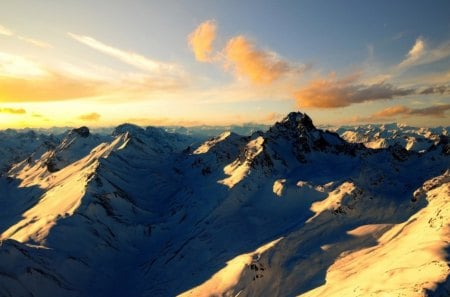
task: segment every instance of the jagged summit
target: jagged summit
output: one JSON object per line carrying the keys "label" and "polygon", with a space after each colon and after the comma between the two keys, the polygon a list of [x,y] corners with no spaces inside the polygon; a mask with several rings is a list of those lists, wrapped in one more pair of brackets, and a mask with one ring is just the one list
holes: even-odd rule
{"label": "jagged summit", "polygon": [[142,128],[136,125],[128,123],[125,123],[120,125],[115,128],[112,134],[113,136],[117,136],[119,135],[127,132],[132,135],[136,135],[139,134],[144,133],[145,130]]}
{"label": "jagged summit", "polygon": [[308,131],[316,129],[316,128],[313,124],[312,120],[306,113],[296,112],[291,112],[279,123],[275,125],[280,124],[287,128],[289,127],[294,128],[302,128],[308,130]]}
{"label": "jagged summit", "polygon": [[90,131],[88,127],[84,126],[81,127],[72,129],[71,131],[72,135],[74,133],[76,133],[82,137],[85,138],[89,137],[90,133]]}
{"label": "jagged summit", "polygon": [[276,123],[268,130],[268,134],[272,136],[289,135],[296,137],[302,135],[309,134],[312,132],[317,130],[313,123],[311,119],[306,113],[296,112],[291,112],[281,121]]}

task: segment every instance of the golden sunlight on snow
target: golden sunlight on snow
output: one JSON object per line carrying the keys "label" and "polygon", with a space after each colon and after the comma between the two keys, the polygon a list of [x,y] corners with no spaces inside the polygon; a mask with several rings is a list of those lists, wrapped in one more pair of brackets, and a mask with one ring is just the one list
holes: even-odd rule
{"label": "golden sunlight on snow", "polygon": [[264,138],[260,136],[255,139],[251,141],[246,145],[245,152],[245,160],[241,161],[239,158],[224,168],[224,173],[229,176],[229,177],[219,181],[218,182],[232,188],[238,183],[249,173],[250,169],[250,164],[253,159],[263,151]]}
{"label": "golden sunlight on snow", "polygon": [[[444,281],[450,271],[445,255],[443,251],[450,240],[450,227],[448,223],[450,218],[450,176],[449,171],[441,177],[444,183],[427,193],[428,205],[403,223],[394,225],[378,239],[378,245],[343,255],[327,270],[326,284],[301,295],[302,297],[325,296],[335,297],[348,296],[425,296],[425,289],[433,289],[437,283]],[[371,233],[377,238],[390,225],[367,225],[348,231],[349,235],[360,236]]]}
{"label": "golden sunlight on snow", "polygon": [[250,253],[240,255],[227,262],[227,266],[215,274],[208,280],[204,283],[190,290],[179,295],[184,297],[191,296],[230,296],[236,284],[237,284],[244,269],[250,265],[255,258],[259,258],[261,254],[265,252],[277,244],[282,238],[281,237],[262,246]]}
{"label": "golden sunlight on snow", "polygon": [[227,138],[231,135],[231,131],[227,131],[222,133],[218,136],[212,139],[205,142],[200,146],[192,153],[196,154],[202,154],[206,153],[214,146],[218,143],[225,140]]}
{"label": "golden sunlight on snow", "polygon": [[283,195],[284,189],[284,184],[286,183],[286,179],[279,179],[275,181],[273,185],[273,190],[274,194],[275,194],[279,197],[281,197]]}
{"label": "golden sunlight on snow", "polygon": [[[106,156],[113,150],[122,145],[127,135],[123,135],[110,144],[104,143],[93,149],[89,155],[57,172],[52,174],[45,170],[47,176],[42,176],[42,167],[37,164],[36,168],[27,168],[23,172],[28,173],[24,176],[18,176],[23,178],[21,186],[27,186],[36,185],[48,189],[36,205],[23,214],[24,218],[1,234],[0,239],[10,238],[22,242],[26,242],[30,240],[40,243],[43,242],[53,226],[60,217],[71,216],[81,204],[81,200],[85,193],[87,181],[98,166],[98,159]],[[33,174],[33,169],[37,170],[37,174]]]}
{"label": "golden sunlight on snow", "polygon": [[309,222],[311,221],[321,213],[324,211],[337,209],[340,206],[342,201],[345,196],[353,192],[356,188],[354,184],[350,182],[345,182],[336,189],[330,193],[326,199],[316,202],[312,203],[310,210],[316,214],[307,221]]}

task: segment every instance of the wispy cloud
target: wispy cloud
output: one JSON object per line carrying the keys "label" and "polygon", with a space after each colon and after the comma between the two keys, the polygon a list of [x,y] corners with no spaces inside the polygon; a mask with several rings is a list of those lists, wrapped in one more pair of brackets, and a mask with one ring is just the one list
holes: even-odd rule
{"label": "wispy cloud", "polygon": [[93,113],[84,114],[79,116],[78,119],[85,121],[98,121],[100,119],[101,115],[95,112],[91,112]]}
{"label": "wispy cloud", "polygon": [[375,113],[370,117],[373,119],[382,119],[394,117],[399,115],[403,115],[408,114],[411,110],[411,109],[403,105],[395,105],[397,106],[392,106],[379,111]]}
{"label": "wispy cloud", "polygon": [[46,42],[25,36],[19,35],[10,29],[0,25],[0,35],[8,36],[17,38],[17,39],[28,43],[41,48],[52,48],[52,45]]}
{"label": "wispy cloud", "polygon": [[50,48],[54,47],[50,44],[43,41],[31,38],[18,35],[17,37],[18,39],[33,45],[37,47],[44,48]]}
{"label": "wispy cloud", "polygon": [[174,64],[166,63],[153,60],[146,57],[137,53],[130,51],[125,51],[111,46],[101,42],[91,37],[87,36],[74,34],[69,32],[68,35],[75,40],[92,48],[98,51],[113,57],[120,60],[125,63],[133,66],[137,68],[151,73],[160,74],[164,73],[167,74],[181,74],[183,71],[181,66]]}
{"label": "wispy cloud", "polygon": [[430,116],[444,118],[445,116],[445,112],[450,109],[450,104],[445,104],[441,105],[438,105],[424,108],[416,109],[411,109],[405,114],[410,115],[425,116]]}
{"label": "wispy cloud", "polygon": [[29,59],[19,56],[7,53],[0,52],[0,77],[8,77],[12,78],[17,77],[28,77],[26,78],[43,76],[47,74],[47,72],[42,66],[35,62]]}
{"label": "wispy cloud", "polygon": [[48,68],[26,58],[6,53],[0,52],[0,101],[5,102],[24,102],[64,100],[90,96],[98,94],[99,84],[97,81],[83,79],[72,77]]}
{"label": "wispy cloud", "polygon": [[361,117],[357,116],[350,119],[351,122],[359,123],[380,122],[391,121],[398,118],[407,118],[416,116],[419,117],[446,118],[446,113],[450,108],[450,104],[442,104],[440,105],[436,105],[423,108],[412,108],[402,105],[397,105],[386,108],[379,111],[369,116],[365,117]]}
{"label": "wispy cloud", "polygon": [[263,123],[269,123],[271,124],[275,122],[276,121],[281,120],[284,116],[283,114],[276,112],[270,112],[261,117],[263,118],[259,121]]}
{"label": "wispy cloud", "polygon": [[37,63],[32,60],[12,54],[0,52],[0,102],[33,102],[58,101],[103,96],[111,98],[127,98],[127,100],[139,100],[152,98],[163,93],[172,93],[185,88],[188,82],[184,78],[144,73],[132,73],[107,70],[106,76],[103,69],[90,68],[90,75],[75,70],[65,64],[63,68],[52,68]]}
{"label": "wispy cloud", "polygon": [[422,37],[420,37],[416,39],[415,43],[406,56],[406,57],[399,65],[399,67],[405,67],[413,65],[423,56],[426,51],[426,47],[425,42]]}
{"label": "wispy cloud", "polygon": [[26,110],[22,108],[15,109],[13,108],[0,108],[0,113],[17,114],[25,114],[26,112]]}
{"label": "wispy cloud", "polygon": [[0,35],[9,36],[13,36],[14,34],[15,33],[11,30],[1,25],[0,26]]}
{"label": "wispy cloud", "polygon": [[348,106],[352,104],[380,100],[390,100],[399,97],[407,96],[415,93],[414,89],[399,88],[389,83],[382,82],[369,85],[359,83],[360,75],[355,75],[340,79],[336,79],[335,75],[332,75],[328,78],[322,78],[314,80],[294,93],[294,96],[297,102],[297,107],[330,108],[335,108]]}
{"label": "wispy cloud", "polygon": [[434,48],[430,48],[422,37],[418,37],[415,42],[403,61],[397,65],[397,69],[401,69],[414,66],[428,64],[436,62],[444,59],[450,57],[450,41],[447,41],[441,44]]}
{"label": "wispy cloud", "polygon": [[188,42],[191,48],[194,53],[196,60],[202,62],[212,62],[213,43],[216,37],[216,23],[212,20],[208,20],[199,25],[188,37]]}

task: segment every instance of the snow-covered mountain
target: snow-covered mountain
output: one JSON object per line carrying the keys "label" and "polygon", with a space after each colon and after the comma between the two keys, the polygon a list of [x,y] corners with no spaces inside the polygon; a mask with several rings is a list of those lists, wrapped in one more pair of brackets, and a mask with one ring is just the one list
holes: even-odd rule
{"label": "snow-covered mountain", "polygon": [[34,152],[39,148],[43,150],[48,150],[54,147],[59,142],[59,138],[55,136],[43,134],[32,131],[19,131],[11,129],[0,131],[0,174],[10,169],[11,164],[22,160]]}
{"label": "snow-covered mountain", "polygon": [[395,123],[390,124],[373,124],[357,126],[345,126],[341,127],[336,130],[344,140],[354,143],[363,143],[366,147],[375,149],[380,148],[386,148],[390,146],[399,145],[408,150],[418,151],[424,151],[439,142],[442,135],[446,136],[450,135],[450,127],[422,128],[413,127]]}
{"label": "snow-covered mountain", "polygon": [[85,127],[69,131],[61,141],[46,151],[39,149],[13,166],[0,180],[0,296],[362,296],[448,296],[450,291],[448,254],[450,235],[450,145],[446,136],[441,137],[420,153],[397,145],[375,150],[358,143],[347,142],[336,133],[317,129],[307,114],[292,113],[265,132],[256,132],[247,137],[226,131],[200,144],[195,138],[150,127],[145,129],[129,124],[118,126],[110,136],[94,135]]}

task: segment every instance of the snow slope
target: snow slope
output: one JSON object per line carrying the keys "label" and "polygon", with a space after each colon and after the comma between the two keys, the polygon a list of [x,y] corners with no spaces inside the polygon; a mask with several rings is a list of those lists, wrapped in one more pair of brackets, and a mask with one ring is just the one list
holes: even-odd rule
{"label": "snow slope", "polygon": [[244,137],[228,131],[197,145],[197,139],[152,127],[142,128],[128,123],[115,128],[110,136],[95,136],[84,129],[69,132],[59,144],[44,152],[38,151],[30,158],[16,164],[7,175],[0,177],[0,296],[331,296],[448,296],[449,251],[450,147],[445,136],[421,153],[398,146],[375,150],[343,140],[338,134],[317,129],[306,114],[292,113],[266,131]]}
{"label": "snow slope", "polygon": [[58,141],[58,138],[52,135],[39,134],[33,131],[21,132],[12,129],[8,129],[0,132],[0,174],[1,174],[10,169],[11,164],[23,160],[39,148],[46,151],[55,146]]}

